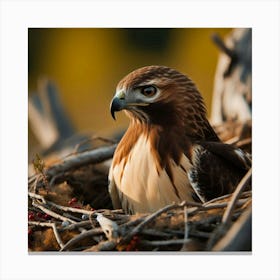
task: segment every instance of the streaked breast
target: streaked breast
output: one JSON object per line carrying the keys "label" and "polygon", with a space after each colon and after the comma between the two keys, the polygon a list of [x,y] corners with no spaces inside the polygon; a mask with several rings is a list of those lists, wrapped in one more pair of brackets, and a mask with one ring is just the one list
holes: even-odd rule
{"label": "streaked breast", "polygon": [[114,180],[117,187],[122,207],[126,212],[133,213],[153,212],[173,202],[177,203],[186,200],[192,200],[192,189],[190,186],[187,174],[187,171],[191,168],[191,164],[187,157],[182,153],[179,164],[176,164],[173,159],[169,159],[169,169],[168,173],[164,167],[159,169],[159,167],[151,151],[152,147],[147,136],[143,134],[138,139],[128,155],[115,164],[111,166],[109,177],[110,180]]}

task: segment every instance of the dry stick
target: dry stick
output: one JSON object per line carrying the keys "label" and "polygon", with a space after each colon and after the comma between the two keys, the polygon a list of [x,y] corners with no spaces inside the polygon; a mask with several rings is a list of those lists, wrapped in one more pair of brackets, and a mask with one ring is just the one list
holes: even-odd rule
{"label": "dry stick", "polygon": [[229,139],[226,141],[224,142],[227,144],[232,144],[230,145],[237,143],[238,142],[240,138],[238,136],[234,136],[234,137]]}
{"label": "dry stick", "polygon": [[114,241],[101,241],[103,242],[99,242],[98,244],[84,250],[82,251],[85,252],[89,252],[106,251],[110,251],[114,250],[116,246],[116,242]]}
{"label": "dry stick", "polygon": [[187,208],[185,205],[184,210],[184,218],[185,228],[184,235],[184,239],[187,241],[189,233],[188,224],[188,215]]}
{"label": "dry stick", "polygon": [[184,221],[185,225],[184,230],[184,239],[185,241],[181,249],[182,250],[180,251],[185,250],[186,247],[189,240],[189,234],[188,219],[188,213],[187,208],[188,207],[184,206]]}
{"label": "dry stick", "polygon": [[56,164],[51,166],[50,168],[46,170],[46,175],[51,177],[64,172],[90,164],[96,164],[104,161],[112,157],[117,145],[116,144],[111,146],[98,148],[93,150],[80,153],[67,158],[61,163]]}
{"label": "dry stick", "polygon": [[123,228],[130,227],[134,226],[133,227],[138,224],[142,222],[145,218],[147,216],[141,216],[143,217],[139,217],[138,219],[128,221],[128,222],[122,224],[120,227],[121,229]]}
{"label": "dry stick", "polygon": [[63,221],[67,221],[74,224],[77,223],[77,222],[71,219],[58,214],[48,209],[41,205],[36,203],[33,200],[32,204],[35,208],[36,207],[40,209],[47,214],[55,218]]}
{"label": "dry stick", "polygon": [[39,181],[42,177],[41,173],[40,175],[36,175],[35,179],[32,185],[32,190],[35,194],[36,193],[37,187],[38,180]]}
{"label": "dry stick", "polygon": [[230,194],[222,195],[224,196],[217,197],[204,203],[203,206],[206,206],[213,203],[227,198],[231,196],[232,194],[231,192]]}
{"label": "dry stick", "polygon": [[248,144],[252,143],[252,139],[251,138],[247,138],[242,140],[241,140],[236,143],[236,147],[241,147]]}
{"label": "dry stick", "polygon": [[193,205],[193,203],[188,203],[190,202],[183,201],[182,203],[178,204],[174,204],[168,205],[160,209],[154,213],[144,219],[144,221],[137,225],[131,232],[127,234],[127,236],[122,239],[122,242],[126,242],[130,240],[133,236],[139,233],[143,228],[146,225],[152,221],[163,213],[173,209],[180,208],[190,204]]}
{"label": "dry stick", "polygon": [[90,226],[91,224],[92,223],[88,220],[84,221],[78,222],[75,224],[71,224],[60,229],[60,231],[71,230],[78,229],[76,228]]}
{"label": "dry stick", "polygon": [[[45,198],[41,195],[30,192],[28,192],[28,195],[33,198],[35,198],[41,200],[43,204],[53,206],[57,208],[58,209],[66,211],[69,210],[69,211],[74,212],[85,214],[88,214],[89,211],[84,210],[70,207],[61,206],[49,201],[45,200]],[[35,203],[35,202],[33,199],[32,205],[39,208],[44,212],[47,213],[53,217],[60,219],[63,219],[58,217],[62,217],[65,219],[62,221],[68,221],[75,224],[78,223],[72,219],[71,218],[62,216],[48,209],[41,205]],[[86,230],[80,227],[79,226],[79,230],[82,232]]]}
{"label": "dry stick", "polygon": [[62,241],[62,239],[61,239],[59,234],[55,223],[52,223],[52,227],[54,232],[54,234],[59,245],[61,249],[62,248],[64,247],[64,243]]}
{"label": "dry stick", "polygon": [[251,247],[251,228],[252,216],[251,208],[247,208],[249,209],[245,210],[235,223],[234,223],[220,240],[213,246],[212,250],[215,251],[241,251],[239,250],[249,251]]}
{"label": "dry stick", "polygon": [[[211,204],[213,203],[204,206],[198,207],[189,208],[188,210],[188,214],[191,215],[193,215],[200,211],[204,211],[214,209],[224,208],[228,206],[228,202],[220,202],[222,203]],[[246,203],[248,199],[239,199],[241,200],[237,201],[237,206],[241,206],[245,203]]]}
{"label": "dry stick", "polygon": [[166,240],[154,241],[150,241],[146,240],[140,241],[140,244],[143,245],[161,246],[166,246],[170,245],[183,244],[185,243],[185,239],[177,239],[173,240]]}
{"label": "dry stick", "polygon": [[212,37],[212,39],[213,41],[220,50],[221,51],[227,55],[231,58],[232,58],[232,59],[236,57],[236,52],[235,54],[234,50],[228,48],[223,41],[217,34],[213,34]]}
{"label": "dry stick", "polygon": [[35,174],[32,174],[34,175],[29,176],[28,181],[28,185],[32,184],[36,179],[36,177],[39,175]]}
{"label": "dry stick", "polygon": [[[215,198],[204,203],[203,206],[206,206],[218,201],[221,200],[225,199],[233,195],[232,194],[231,192],[230,194],[228,194]],[[252,191],[245,191],[247,192],[243,192],[242,195],[242,196],[246,196],[244,195],[248,196],[250,194],[251,196]]]}
{"label": "dry stick", "polygon": [[30,192],[28,192],[28,194],[31,198],[35,198],[41,200],[42,202],[42,203],[46,204],[46,201],[44,197],[38,194]]}
{"label": "dry stick", "polygon": [[246,187],[250,180],[252,175],[252,168],[250,168],[250,169],[242,179],[235,190],[231,199],[226,209],[222,219],[222,223],[226,225],[228,224],[233,213],[234,208],[244,188]]}
{"label": "dry stick", "polygon": [[95,211],[91,211],[77,208],[65,206],[59,205],[50,201],[48,201],[45,203],[56,208],[63,211],[68,212],[78,213],[83,214],[90,215]]}
{"label": "dry stick", "polygon": [[38,222],[30,221],[27,223],[30,225],[32,225],[46,227],[50,227],[52,228],[56,239],[58,244],[59,244],[60,248],[63,248],[64,246],[64,244],[59,234],[55,223]]}
{"label": "dry stick", "polygon": [[99,140],[105,142],[103,143],[116,144],[116,141],[113,140],[108,138],[97,136],[93,136],[86,139],[79,143],[74,147],[74,153],[71,154],[77,153],[78,149],[84,144],[89,143],[87,142],[92,142],[96,140]]}
{"label": "dry stick", "polygon": [[161,237],[171,237],[175,234],[168,233],[161,231],[153,229],[143,229],[141,233],[144,235],[154,236]]}
{"label": "dry stick", "polygon": [[236,189],[232,195],[232,197],[226,209],[222,218],[222,221],[220,225],[214,233],[210,238],[208,242],[207,247],[208,250],[212,250],[213,247],[217,242],[219,240],[223,237],[226,230],[229,226],[231,217],[232,217],[233,212],[239,198],[242,192],[249,182],[251,178],[252,174],[252,167],[245,175],[239,183]]}
{"label": "dry stick", "polygon": [[80,234],[74,237],[67,242],[60,250],[60,251],[64,251],[68,249],[68,248],[72,246],[76,243],[80,241],[85,238],[100,234],[104,233],[102,232],[104,231],[100,228],[96,229],[93,229],[83,232]]}
{"label": "dry stick", "polygon": [[242,209],[245,209],[252,204],[252,198],[250,198],[242,205]]}
{"label": "dry stick", "polygon": [[93,213],[93,211],[92,211],[81,209],[70,207],[59,205],[50,201],[46,200],[45,199],[42,195],[37,194],[30,192],[28,192],[28,194],[30,197],[38,199],[42,201],[45,205],[49,205],[54,207],[60,210],[68,212],[72,212],[77,213],[89,215]]}

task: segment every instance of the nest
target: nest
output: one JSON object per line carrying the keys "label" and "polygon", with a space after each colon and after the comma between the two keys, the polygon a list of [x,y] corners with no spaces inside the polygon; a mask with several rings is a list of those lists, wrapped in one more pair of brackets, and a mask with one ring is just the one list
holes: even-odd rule
{"label": "nest", "polygon": [[[98,138],[94,138],[94,143],[99,142],[93,149],[81,152],[75,152],[65,158],[55,162],[47,158],[42,158],[37,155],[32,166],[34,172],[29,178],[28,207],[28,242],[30,252],[47,251],[81,251],[85,252],[108,251],[228,251],[251,251],[251,219],[252,191],[247,189],[251,182],[251,169],[237,186],[234,193],[216,198],[203,204],[185,201],[180,204],[171,204],[151,214],[139,214],[131,215],[125,214],[121,209],[113,210],[107,187],[109,162],[116,147],[116,143]],[[251,124],[239,124],[230,122],[214,128],[223,141],[241,148],[251,154]]]}

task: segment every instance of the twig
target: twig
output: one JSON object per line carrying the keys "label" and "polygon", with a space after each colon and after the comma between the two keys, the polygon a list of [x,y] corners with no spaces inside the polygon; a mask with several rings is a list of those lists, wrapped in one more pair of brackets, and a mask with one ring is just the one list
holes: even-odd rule
{"label": "twig", "polygon": [[116,242],[112,240],[108,241],[102,241],[98,243],[98,244],[91,247],[82,251],[86,252],[90,252],[105,251],[110,251],[114,250],[116,246]]}
{"label": "twig", "polygon": [[62,241],[62,239],[61,239],[59,234],[55,223],[52,223],[52,227],[54,232],[54,234],[59,245],[61,249],[62,248],[64,247],[64,243]]}
{"label": "twig", "polygon": [[147,217],[146,215],[141,217],[138,218],[138,219],[127,221],[129,222],[124,223],[120,226],[120,230],[122,230],[124,228],[134,227],[135,226],[142,222]]}
{"label": "twig", "polygon": [[71,219],[58,214],[54,212],[39,204],[37,204],[34,200],[32,203],[33,206],[38,208],[40,209],[47,214],[59,220],[66,221],[71,222],[69,223],[74,223],[74,224],[77,222]]}
{"label": "twig", "polygon": [[252,143],[252,139],[251,138],[247,138],[239,141],[235,144],[237,148],[238,147],[239,148],[248,144],[251,144]]}
{"label": "twig", "polygon": [[[152,221],[163,213],[173,209],[180,208],[184,207],[190,203],[188,202],[184,201],[180,204],[174,204],[168,205],[160,209],[154,213],[145,218],[144,221],[143,221],[139,224],[129,233],[122,239],[120,243],[129,241],[132,237],[140,232],[143,228],[146,225]],[[194,204],[192,203],[191,203],[192,205]]]}
{"label": "twig", "polygon": [[189,233],[189,236],[201,238],[206,238],[208,239],[211,235],[211,233],[207,232],[199,231],[195,230],[191,230]]}
{"label": "twig", "polygon": [[170,245],[183,244],[185,243],[185,239],[176,239],[174,240],[166,240],[152,241],[144,240],[140,241],[140,245],[144,245],[159,246],[166,246]]}
{"label": "twig", "polygon": [[155,236],[159,237],[163,237],[168,238],[166,237],[171,237],[175,234],[168,233],[161,231],[153,229],[149,228],[151,229],[143,229],[141,233],[142,235]]}
{"label": "twig", "polygon": [[65,206],[59,205],[50,201],[48,201],[45,203],[56,208],[63,211],[68,212],[78,213],[83,214],[90,215],[95,211],[91,211],[77,208]]}
{"label": "twig", "polygon": [[42,203],[46,204],[46,201],[44,197],[38,194],[32,192],[28,192],[28,194],[31,198],[35,198],[41,200]]}
{"label": "twig", "polygon": [[36,174],[34,174],[28,177],[28,185],[32,184],[36,179],[38,175]]}
{"label": "twig", "polygon": [[252,175],[252,167],[245,175],[239,183],[236,189],[232,195],[232,197],[228,204],[228,205],[223,215],[221,224],[215,230],[210,238],[209,237],[208,243],[206,247],[207,250],[212,250],[213,246],[223,237],[227,230],[230,224],[234,209],[236,206],[238,199],[240,196],[244,188],[246,187],[250,180]]}
{"label": "twig", "polygon": [[101,228],[96,228],[98,229],[93,229],[83,232],[80,234],[74,237],[67,242],[60,250],[61,251],[65,251],[75,244],[83,239],[96,235],[103,234],[103,232]]}
{"label": "twig", "polygon": [[116,144],[111,146],[105,147],[103,147],[89,151],[83,152],[76,155],[73,155],[67,158],[62,162],[51,166],[50,168],[46,170],[46,175],[51,177],[64,172],[90,164],[96,164],[104,161],[112,157],[114,152],[117,145]]}
{"label": "twig", "polygon": [[83,145],[87,143],[92,142],[96,140],[99,140],[104,142],[105,143],[114,144],[118,143],[116,141],[108,138],[97,136],[92,136],[87,139],[86,139],[79,143],[74,147],[74,152],[71,154],[75,154],[77,153],[79,148]]}
{"label": "twig", "polygon": [[232,144],[230,145],[237,143],[238,142],[240,138],[238,136],[234,136],[234,137],[229,139],[226,141],[224,142],[227,144]]}
{"label": "twig", "polygon": [[248,208],[240,217],[231,227],[226,233],[215,245],[212,249],[214,251],[251,251],[252,245],[252,236],[251,238],[252,230],[252,209]]}
{"label": "twig", "polygon": [[60,248],[63,248],[64,246],[64,244],[59,234],[55,223],[50,222],[48,223],[44,222],[28,221],[28,224],[31,225],[35,226],[50,227],[53,229],[54,235]]}
{"label": "twig", "polygon": [[232,59],[236,59],[236,55],[237,56],[235,52],[227,47],[223,41],[217,34],[213,34],[212,37],[213,42],[215,43],[218,48]]}
{"label": "twig", "polygon": [[187,249],[187,244],[189,241],[189,233],[188,218],[188,213],[186,205],[184,208],[184,239],[185,241],[181,249],[181,251],[183,251]]}
{"label": "twig", "polygon": [[242,179],[238,185],[232,196],[232,197],[226,209],[222,219],[222,223],[227,224],[228,224],[232,215],[234,208],[235,207],[239,197],[245,187],[246,187],[250,180],[252,175],[252,168],[251,168]]}
{"label": "twig", "polygon": [[37,175],[37,173],[34,178],[34,182],[32,179],[30,182],[30,183],[28,183],[29,185],[32,181],[33,182],[32,186],[30,188],[35,194],[37,189],[37,184],[39,180],[43,178],[44,177],[40,174]]}
{"label": "twig", "polygon": [[78,222],[74,224],[71,224],[60,229],[60,231],[70,230],[74,230],[80,227],[84,227],[91,226],[91,222],[89,220]]}
{"label": "twig", "polygon": [[[233,195],[232,194],[231,192],[230,194],[228,194],[215,198],[204,203],[203,206],[206,206],[213,203],[227,198]],[[252,193],[251,189],[250,191],[243,192],[242,195],[243,196],[247,195]]]}
{"label": "twig", "polygon": [[[189,215],[193,215],[200,211],[205,211],[209,210],[214,209],[224,208],[228,206],[228,202],[223,202],[219,203],[213,203],[205,205],[205,206],[203,205],[199,207],[190,208],[188,209],[188,213]],[[242,206],[246,201],[247,203],[247,199],[240,199],[239,201],[238,199],[236,206]]]}
{"label": "twig", "polygon": [[184,210],[184,221],[185,225],[184,230],[185,228],[184,233],[184,239],[187,240],[188,238],[189,231],[188,228],[188,217],[187,208],[185,205]]}
{"label": "twig", "polygon": [[66,212],[70,212],[84,214],[89,215],[93,213],[95,211],[91,211],[77,208],[65,206],[59,205],[50,201],[45,200],[45,198],[41,195],[30,192],[28,192],[28,195],[33,198],[35,198],[41,200],[43,204],[52,206],[58,209]]}

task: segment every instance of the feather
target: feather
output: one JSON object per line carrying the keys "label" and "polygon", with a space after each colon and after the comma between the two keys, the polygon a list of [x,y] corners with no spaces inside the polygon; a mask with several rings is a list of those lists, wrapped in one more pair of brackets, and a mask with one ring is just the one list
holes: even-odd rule
{"label": "feather", "polygon": [[188,176],[191,184],[197,194],[203,202],[225,194],[233,192],[236,186],[246,173],[249,170],[250,160],[241,150],[225,144],[217,142],[203,142],[200,144],[194,144],[192,148],[192,168],[189,169]]}
{"label": "feather", "polygon": [[118,84],[116,94],[111,103],[111,114],[115,118],[115,111],[124,110],[130,119],[130,125],[117,147],[113,159],[109,174],[109,189],[114,208],[123,208],[126,213],[153,212],[165,206],[174,202],[178,203],[185,200],[191,201],[195,199],[204,202],[216,196],[232,192],[243,175],[251,164],[250,159],[240,150],[222,143],[209,123],[206,116],[206,108],[202,97],[195,85],[190,78],[173,69],[163,66],[148,66],[136,70],[124,77]]}
{"label": "feather", "polygon": [[[150,141],[142,134],[138,139],[134,147],[130,152],[129,161],[124,158],[121,162],[112,164],[109,177],[111,181],[109,187],[114,206],[119,206],[119,200],[115,197],[121,197],[121,207],[129,213],[142,212],[152,212],[168,204],[175,202],[180,202],[184,200],[192,200],[192,193],[188,181],[187,174],[184,170],[188,169],[190,165],[189,161],[183,153],[178,165],[172,160],[170,160],[170,171],[172,174],[172,178],[165,168],[159,167],[156,159],[151,151],[152,147]],[[116,186],[118,186],[118,196],[116,196]],[[183,170],[180,165],[184,167]]]}

